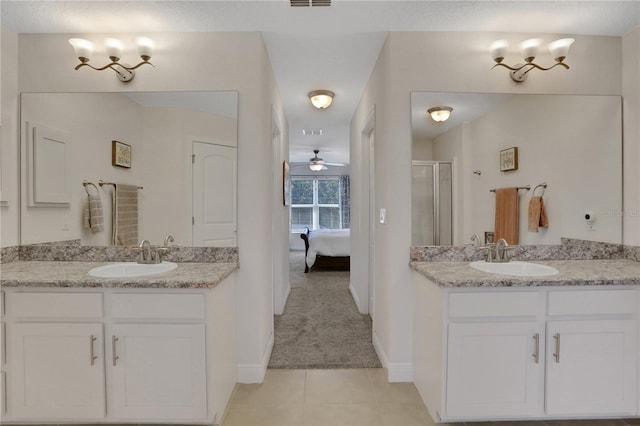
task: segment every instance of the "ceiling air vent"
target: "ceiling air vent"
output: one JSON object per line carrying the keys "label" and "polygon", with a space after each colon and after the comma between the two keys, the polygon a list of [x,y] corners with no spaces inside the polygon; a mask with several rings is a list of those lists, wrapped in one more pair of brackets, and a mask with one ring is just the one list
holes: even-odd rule
{"label": "ceiling air vent", "polygon": [[331,6],[331,0],[290,0],[290,5],[293,7],[324,6]]}
{"label": "ceiling air vent", "polygon": [[321,129],[303,129],[302,132],[303,135],[314,136],[320,136],[323,134],[323,130]]}

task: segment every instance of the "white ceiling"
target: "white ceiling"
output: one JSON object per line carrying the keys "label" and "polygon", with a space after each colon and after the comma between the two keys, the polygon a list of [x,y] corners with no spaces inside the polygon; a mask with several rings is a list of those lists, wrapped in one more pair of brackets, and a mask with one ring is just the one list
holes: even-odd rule
{"label": "white ceiling", "polygon": [[[157,32],[262,31],[286,110],[290,128],[290,161],[306,161],[313,156],[313,148],[319,148],[325,161],[349,163],[349,124],[388,31],[482,31],[604,35],[618,36],[640,26],[640,1],[454,1],[402,1],[334,0],[331,7],[291,8],[288,0],[234,1],[129,1],[1,0],[2,25],[18,33],[111,33],[130,32],[133,27],[138,33]],[[336,93],[335,103],[329,109],[320,111],[311,107],[306,94],[313,89],[329,89]],[[323,129],[323,136],[302,136],[301,129]]]}

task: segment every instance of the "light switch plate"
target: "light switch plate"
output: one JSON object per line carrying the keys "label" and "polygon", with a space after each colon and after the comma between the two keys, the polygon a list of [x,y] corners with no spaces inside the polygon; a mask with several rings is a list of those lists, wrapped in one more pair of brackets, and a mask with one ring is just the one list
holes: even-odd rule
{"label": "light switch plate", "polygon": [[386,208],[381,208],[379,212],[380,216],[380,223],[382,224],[386,224]]}

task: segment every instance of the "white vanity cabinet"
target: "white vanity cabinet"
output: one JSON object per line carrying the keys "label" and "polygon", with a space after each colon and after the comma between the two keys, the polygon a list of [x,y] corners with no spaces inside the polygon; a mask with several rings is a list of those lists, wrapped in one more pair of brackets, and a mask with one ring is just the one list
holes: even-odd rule
{"label": "white vanity cabinet", "polygon": [[235,348],[235,278],[233,274],[213,289],[55,289],[15,288],[6,290],[8,350],[6,369],[8,408],[2,423],[39,420],[48,422],[135,423],[161,423],[218,424],[236,383]]}
{"label": "white vanity cabinet", "polygon": [[637,289],[599,290],[581,289],[583,291],[549,290],[547,300],[546,367],[546,413],[553,416],[616,415],[635,415],[637,408],[638,361],[638,320]]}
{"label": "white vanity cabinet", "polygon": [[478,417],[492,416],[499,412],[504,416],[534,416],[540,414],[540,390],[542,386],[542,367],[532,357],[535,353],[536,341],[531,337],[540,336],[539,325],[534,322],[522,322],[506,323],[497,322],[493,323],[449,323],[446,413],[455,417]]}
{"label": "white vanity cabinet", "polygon": [[202,419],[207,417],[207,408],[205,306],[206,299],[203,293],[171,294],[132,293],[115,291],[110,298],[111,323],[108,328],[106,347],[107,370],[111,383],[109,395],[110,407],[109,416],[119,419],[154,419],[158,420],[177,419]]}
{"label": "white vanity cabinet", "polygon": [[447,288],[440,288],[416,271],[414,275],[414,381],[432,417],[442,421],[507,420],[565,418],[631,417],[638,414],[638,287],[593,287]]}
{"label": "white vanity cabinet", "polygon": [[15,418],[26,419],[47,419],[51,418],[74,419],[99,419],[105,416],[105,387],[104,362],[102,354],[103,340],[103,325],[98,323],[19,323],[11,326],[12,337],[10,342],[12,365],[10,376],[13,380],[12,397],[12,413]]}

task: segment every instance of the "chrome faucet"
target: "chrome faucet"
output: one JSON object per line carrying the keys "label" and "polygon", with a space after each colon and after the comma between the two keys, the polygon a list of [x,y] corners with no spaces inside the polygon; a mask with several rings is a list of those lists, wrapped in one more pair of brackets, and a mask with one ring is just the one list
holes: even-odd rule
{"label": "chrome faucet", "polygon": [[500,238],[496,243],[496,252],[495,261],[498,262],[509,262],[509,260],[507,254],[507,248],[510,246],[504,238]]}
{"label": "chrome faucet", "polygon": [[175,241],[173,236],[169,235],[167,235],[164,240],[163,246],[164,248],[168,248],[169,247],[169,243],[171,243]]}
{"label": "chrome faucet", "polygon": [[150,241],[145,239],[141,241],[139,248],[140,252],[140,255],[137,262],[140,263],[155,263],[153,259],[152,258],[152,254]]}

